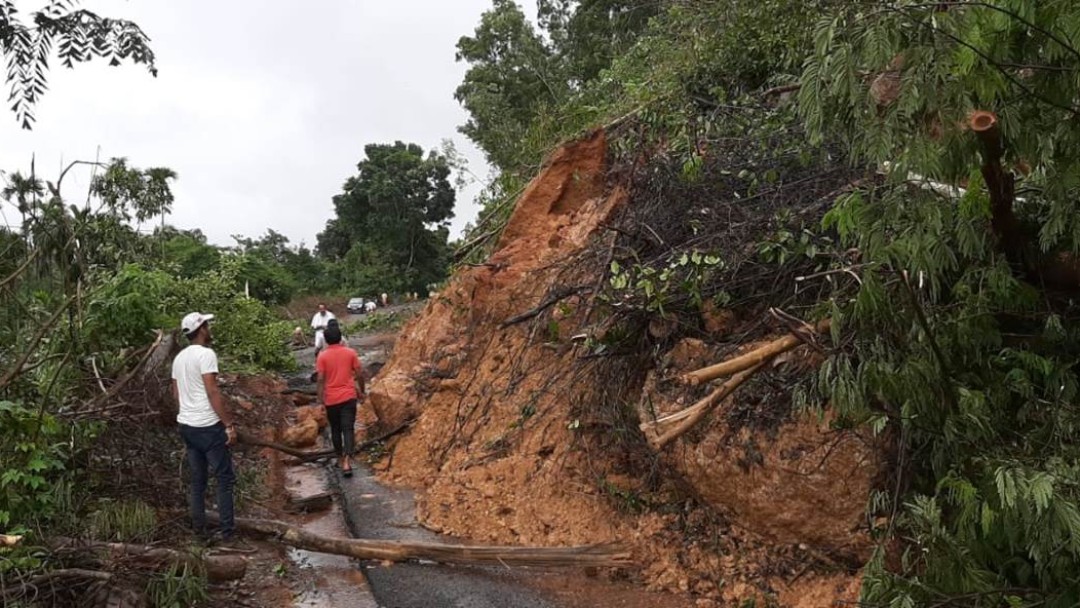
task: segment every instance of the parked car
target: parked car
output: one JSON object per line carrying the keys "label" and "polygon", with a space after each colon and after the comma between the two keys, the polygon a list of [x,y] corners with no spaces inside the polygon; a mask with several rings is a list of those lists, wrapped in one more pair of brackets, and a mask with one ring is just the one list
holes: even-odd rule
{"label": "parked car", "polygon": [[358,297],[354,297],[349,300],[346,307],[348,312],[352,314],[361,314],[364,312],[364,308],[365,302],[364,298]]}

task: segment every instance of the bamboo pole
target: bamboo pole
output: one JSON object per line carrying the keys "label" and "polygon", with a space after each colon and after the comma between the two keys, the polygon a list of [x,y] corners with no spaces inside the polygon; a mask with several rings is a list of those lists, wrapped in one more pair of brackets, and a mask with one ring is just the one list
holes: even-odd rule
{"label": "bamboo pole", "polygon": [[[682,377],[682,381],[694,386],[722,377],[742,372],[778,355],[793,349],[804,342],[804,338],[796,334],[790,334],[775,340],[752,351],[725,361],[686,374]],[[830,319],[824,319],[811,328],[808,324],[807,329],[811,329],[817,333],[824,333],[830,329]]]}
{"label": "bamboo pole", "polygon": [[769,359],[764,359],[750,368],[738,373],[704,399],[679,414],[684,418],[681,423],[655,440],[654,444],[657,449],[662,449],[694,427],[749,378],[762,368]]}

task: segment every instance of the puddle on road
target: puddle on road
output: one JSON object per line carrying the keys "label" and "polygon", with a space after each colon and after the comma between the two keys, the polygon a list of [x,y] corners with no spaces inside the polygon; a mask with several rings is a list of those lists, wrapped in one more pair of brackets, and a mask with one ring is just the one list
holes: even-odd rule
{"label": "puddle on road", "polygon": [[[301,590],[292,603],[294,608],[377,608],[366,579],[353,562],[348,557],[291,549],[288,553],[289,559],[297,568],[312,569],[316,574],[313,587]],[[326,491],[326,480],[324,470],[315,466],[299,466],[286,469],[285,474],[286,486],[290,494],[297,497],[308,496]],[[342,537],[350,537],[337,503],[329,510],[308,516],[300,523],[303,529],[319,535]]]}

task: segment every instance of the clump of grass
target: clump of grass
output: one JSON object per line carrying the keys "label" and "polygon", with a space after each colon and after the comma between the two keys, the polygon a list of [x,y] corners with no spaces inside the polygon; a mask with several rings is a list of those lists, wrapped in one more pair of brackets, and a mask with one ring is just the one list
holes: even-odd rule
{"label": "clump of grass", "polygon": [[88,521],[88,531],[91,536],[99,540],[108,541],[143,543],[151,541],[158,526],[156,512],[148,505],[140,501],[114,501],[108,500],[100,502],[97,508],[91,512]]}
{"label": "clump of grass", "polygon": [[202,605],[209,600],[208,583],[205,572],[188,564],[175,564],[167,570],[153,576],[148,584],[146,592],[151,604],[155,608],[186,608]]}

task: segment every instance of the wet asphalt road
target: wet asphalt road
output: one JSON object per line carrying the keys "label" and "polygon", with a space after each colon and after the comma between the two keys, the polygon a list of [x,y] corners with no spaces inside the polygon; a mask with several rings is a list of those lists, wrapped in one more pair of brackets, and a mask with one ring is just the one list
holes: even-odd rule
{"label": "wet asphalt road", "polygon": [[[360,566],[380,608],[556,608],[556,604],[518,580],[526,570],[415,563],[385,565],[366,561]],[[340,505],[351,535],[358,538],[454,543],[455,539],[438,535],[416,525],[414,500],[411,491],[381,486],[370,467],[355,461],[353,478],[342,478],[334,465],[326,468],[331,487],[340,488]],[[301,370],[289,379],[289,385],[296,390],[315,389],[306,379],[313,365],[313,348],[296,351]],[[365,368],[384,361],[384,353],[359,350]]]}
{"label": "wet asphalt road", "polygon": [[[520,569],[511,572],[505,569],[416,563],[385,565],[367,562],[362,569],[381,608],[553,608],[557,606],[517,579]],[[333,482],[341,488],[341,502],[348,526],[354,537],[388,540],[405,540],[450,543],[455,541],[416,526],[412,492],[382,486],[365,465],[357,465],[351,479],[341,479],[336,469],[331,472]]]}

